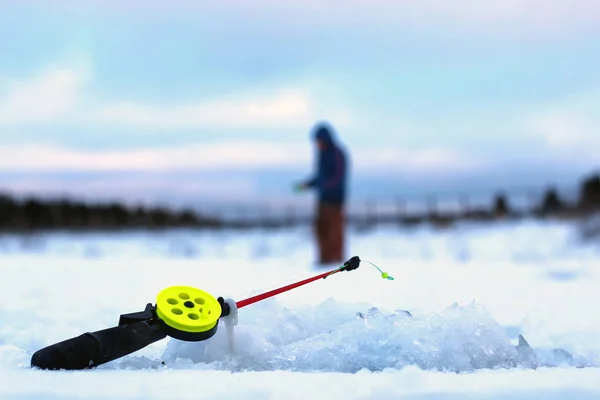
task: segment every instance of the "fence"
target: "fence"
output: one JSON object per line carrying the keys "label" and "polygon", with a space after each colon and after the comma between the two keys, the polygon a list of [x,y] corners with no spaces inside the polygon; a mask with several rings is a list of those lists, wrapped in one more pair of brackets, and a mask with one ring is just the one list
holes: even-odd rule
{"label": "fence", "polygon": [[[295,203],[278,201],[259,204],[242,204],[238,202],[228,207],[222,204],[217,207],[194,207],[181,211],[173,211],[173,207],[133,207],[118,203],[89,205],[64,199],[44,201],[32,198],[17,200],[9,196],[0,196],[0,228],[5,230],[67,229],[90,230],[113,229],[159,229],[183,227],[212,229],[225,228],[280,228],[310,224],[314,214],[312,196],[304,197],[304,201]],[[585,190],[573,186],[550,190],[546,188],[514,188],[500,192],[476,193],[441,193],[425,196],[404,194],[389,200],[384,199],[352,198],[347,206],[346,215],[348,224],[360,227],[366,227],[382,224],[412,225],[432,222],[437,226],[447,226],[457,221],[468,220],[490,222],[500,218],[546,217],[579,218],[591,209],[598,209],[600,205],[600,178],[594,178],[588,191],[587,200],[582,203],[581,195]]]}
{"label": "fence", "polygon": [[[346,212],[347,224],[359,227],[367,227],[383,224],[395,224],[407,226],[424,223],[432,223],[442,227],[460,220],[492,221],[501,218],[547,217],[552,216],[565,218],[574,217],[580,214],[577,204],[578,188],[574,186],[565,186],[560,189],[554,188],[559,205],[552,207],[551,194],[548,188],[520,188],[492,193],[459,193],[433,194],[424,196],[412,195],[398,196],[393,200],[368,198],[349,201]],[[214,207],[197,207],[201,214],[213,216],[223,222],[223,226],[241,228],[261,227],[265,228],[292,227],[311,223],[314,213],[314,206],[312,201],[290,203],[279,202],[260,204],[235,205],[228,208],[222,204]]]}

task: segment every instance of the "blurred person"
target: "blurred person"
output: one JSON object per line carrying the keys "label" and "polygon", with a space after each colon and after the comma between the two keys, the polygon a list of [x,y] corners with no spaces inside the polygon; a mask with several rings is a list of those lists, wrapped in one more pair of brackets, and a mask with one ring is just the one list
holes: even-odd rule
{"label": "blurred person", "polygon": [[318,264],[323,265],[341,263],[345,260],[345,231],[345,208],[347,193],[347,187],[348,164],[346,152],[341,147],[334,137],[333,129],[327,123],[319,123],[313,128],[312,139],[316,145],[318,154],[315,173],[311,178],[296,185],[296,189],[300,191],[311,189],[317,191],[317,204],[314,222],[314,232],[319,252]]}

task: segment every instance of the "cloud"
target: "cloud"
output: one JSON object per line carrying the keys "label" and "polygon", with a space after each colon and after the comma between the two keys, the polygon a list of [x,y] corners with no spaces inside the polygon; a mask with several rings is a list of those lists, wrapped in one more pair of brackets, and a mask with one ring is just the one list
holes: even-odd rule
{"label": "cloud", "polygon": [[44,176],[21,177],[17,180],[8,180],[0,178],[0,183],[3,189],[22,194],[36,194],[68,196],[95,201],[100,200],[111,200],[118,199],[133,203],[148,202],[153,203],[157,201],[173,203],[186,202],[193,200],[203,200],[222,201],[243,198],[261,199],[261,193],[255,181],[241,178],[235,179],[230,177],[223,179],[208,177],[195,177],[193,184],[187,184],[184,179],[177,179],[177,177],[147,176],[139,177],[127,175],[121,176],[110,176],[89,177],[81,180],[74,184],[60,177]]}
{"label": "cloud", "polygon": [[[295,166],[309,161],[310,153],[298,151],[297,146],[247,141],[234,141],[156,148],[99,152],[68,149],[49,144],[9,146],[0,147],[0,167],[5,171],[37,171],[50,170],[73,171],[151,171],[188,170],[193,169],[202,170],[260,168]],[[308,149],[304,143],[305,150]]]}
{"label": "cloud", "polygon": [[71,116],[80,99],[82,86],[86,76],[81,71],[65,68],[53,68],[45,71],[30,79],[13,82],[8,85],[8,93],[4,98],[0,97],[0,126],[51,122]]}
{"label": "cloud", "polygon": [[558,110],[545,114],[537,115],[530,120],[529,124],[533,132],[543,139],[545,143],[551,147],[556,149],[586,146],[600,143],[600,139],[598,139],[598,126],[595,130],[583,115],[565,110]]}
{"label": "cloud", "polygon": [[131,128],[131,132],[164,131],[182,129],[213,129],[262,129],[307,126],[320,119],[322,115],[334,116],[340,125],[350,120],[350,113],[341,107],[331,107],[318,101],[316,94],[308,88],[282,87],[262,87],[242,93],[227,93],[215,98],[206,98],[177,104],[159,105],[136,101],[111,100],[103,104],[98,104],[84,90],[83,84],[92,77],[91,72],[65,67],[46,70],[28,80],[23,80],[10,84],[4,96],[0,95],[0,127],[39,124],[73,124],[112,128],[117,127]]}
{"label": "cloud", "polygon": [[156,0],[152,1],[142,1],[136,0],[125,3],[114,0],[82,4],[72,3],[78,8],[108,14],[126,14],[132,19],[154,20],[174,17],[180,19],[197,18],[208,29],[231,34],[234,24],[238,32],[294,34],[322,29],[346,29],[368,35],[372,31],[384,31],[390,33],[418,31],[428,35],[455,30],[480,33],[486,35],[508,35],[523,40],[522,34],[526,32],[528,37],[562,36],[569,32],[579,34],[585,30],[595,30],[600,22],[600,3],[594,0],[552,1],[533,0],[476,1],[470,0],[427,0],[417,1],[395,0],[292,0],[283,2],[274,0],[258,0],[250,2],[235,2],[231,1],[209,2],[186,0],[179,2],[175,5]]}
{"label": "cloud", "polygon": [[[71,150],[49,145],[0,146],[0,168],[5,171],[147,171],[151,172],[172,171],[255,171],[263,169],[302,169],[311,168],[313,164],[313,151],[310,143],[243,141],[220,141],[211,143],[121,151],[106,151],[100,152]],[[484,166],[484,162],[449,149],[432,149],[412,150],[379,146],[351,148],[350,158],[353,171],[360,174],[371,172],[388,172],[395,169],[404,173],[426,174],[430,173],[466,171]]]}
{"label": "cloud", "polygon": [[122,125],[139,129],[146,129],[159,130],[189,128],[261,128],[305,125],[313,122],[317,116],[315,101],[305,91],[290,89],[284,89],[279,91],[266,94],[254,94],[232,95],[221,98],[163,107],[135,102],[121,102],[107,105],[91,111],[85,118],[91,122],[99,124]]}
{"label": "cloud", "polygon": [[465,154],[454,149],[438,148],[433,147],[427,148],[413,149],[391,148],[377,148],[367,149],[358,152],[358,160],[365,168],[382,171],[396,168],[404,173],[430,174],[432,173],[440,175],[465,172],[486,167],[486,162],[473,154]]}
{"label": "cloud", "polygon": [[[326,104],[320,104],[310,85],[304,90],[286,88],[224,95],[218,98],[166,106],[146,104],[142,102],[112,102],[92,107],[83,90],[84,77],[92,77],[91,73],[85,74],[76,69],[63,68],[46,71],[29,81],[13,85],[4,102],[8,107],[3,124],[16,126],[34,121],[58,124],[73,123],[105,130],[129,128],[128,134],[162,131],[169,135],[180,129],[197,129],[200,136],[204,132],[212,133],[224,128],[236,128],[240,130],[281,129],[281,136],[277,141],[245,140],[221,140],[202,143],[198,142],[181,145],[163,146],[107,151],[79,150],[66,147],[47,139],[36,142],[24,142],[0,147],[0,168],[6,171],[40,171],[49,170],[72,171],[123,171],[222,170],[301,168],[312,165],[312,149],[307,136],[303,136],[301,142],[290,142],[283,133],[308,130],[323,114],[332,117],[336,128],[342,128],[344,138],[358,140],[361,144],[351,148],[351,161],[358,171],[385,171],[389,168],[418,173],[428,173],[442,168],[446,171],[463,171],[480,165],[481,161],[449,149],[406,149],[401,146],[391,147],[388,139],[384,145],[376,142],[384,137],[364,139],[364,130],[356,130],[357,122],[365,117],[351,113],[343,107],[330,107]],[[398,127],[399,121],[395,120],[394,127]]]}
{"label": "cloud", "polygon": [[597,150],[600,146],[600,116],[598,112],[598,104],[600,104],[600,88],[595,88],[584,92],[573,93],[562,98],[538,107],[530,115],[525,121],[525,130],[528,136],[538,140],[556,157],[572,158],[573,162],[584,162],[592,164],[600,164],[600,154]]}

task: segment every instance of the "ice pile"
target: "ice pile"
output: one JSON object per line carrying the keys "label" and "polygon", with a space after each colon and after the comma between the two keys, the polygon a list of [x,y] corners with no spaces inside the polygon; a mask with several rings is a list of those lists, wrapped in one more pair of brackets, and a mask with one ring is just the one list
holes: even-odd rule
{"label": "ice pile", "polygon": [[414,366],[427,370],[462,372],[483,369],[514,368],[530,368],[567,365],[581,367],[598,365],[596,358],[574,356],[565,349],[532,349],[521,336],[519,344],[513,342],[506,329],[497,323],[483,306],[475,303],[463,307],[454,305],[439,313],[420,314],[402,310],[388,312],[372,307],[365,312],[357,312],[355,305],[339,303],[329,300],[318,306],[290,309],[277,305],[276,301],[268,301],[248,311],[235,329],[235,353],[230,353],[225,328],[220,326],[217,335],[208,341],[193,343],[170,340],[162,356],[162,363],[134,356],[117,363],[119,368],[140,368],[160,365],[177,369],[212,369],[236,371],[265,371],[284,370],[308,372],[356,372],[362,370],[379,371]]}

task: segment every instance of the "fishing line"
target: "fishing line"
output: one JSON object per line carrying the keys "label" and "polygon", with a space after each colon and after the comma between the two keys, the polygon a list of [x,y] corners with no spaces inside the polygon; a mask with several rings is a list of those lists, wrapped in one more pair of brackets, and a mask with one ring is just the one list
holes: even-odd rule
{"label": "fishing line", "polygon": [[371,262],[366,260],[361,260],[361,261],[369,264],[375,267],[381,274],[381,276],[383,279],[394,280],[394,278],[387,273],[389,272],[385,272],[381,270],[378,266]]}
{"label": "fishing line", "polygon": [[[380,273],[382,278],[385,279],[390,280],[394,280],[394,278],[387,273],[389,272],[385,272],[381,270],[378,266],[373,263],[369,261],[363,260],[360,262],[364,262],[369,264],[375,267]],[[326,277],[328,277],[339,272],[343,271],[346,265],[342,265],[337,269],[328,274]]]}

